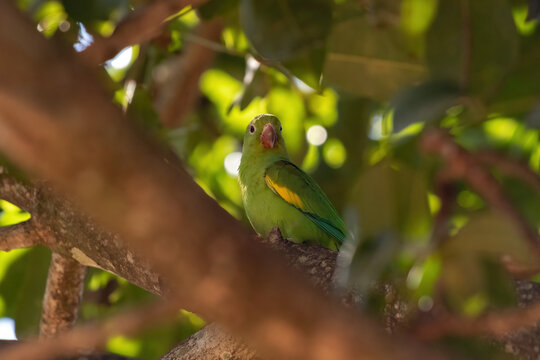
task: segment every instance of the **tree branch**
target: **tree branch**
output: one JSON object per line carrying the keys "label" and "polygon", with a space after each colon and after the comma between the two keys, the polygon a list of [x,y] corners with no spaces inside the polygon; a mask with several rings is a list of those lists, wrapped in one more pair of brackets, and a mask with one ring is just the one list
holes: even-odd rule
{"label": "tree branch", "polygon": [[206,2],[208,0],[155,0],[137,9],[123,20],[115,29],[112,35],[107,38],[96,38],[93,44],[91,45],[81,54],[84,61],[90,65],[100,64],[113,57],[122,49],[127,46],[142,43],[151,39],[158,34],[166,23],[166,19],[188,6],[197,7]]}
{"label": "tree branch", "polygon": [[35,189],[17,180],[13,177],[7,174],[6,170],[0,165],[0,198],[14,204],[23,209],[31,213],[36,208],[32,207],[37,203],[36,198],[37,194]]}
{"label": "tree branch", "polygon": [[[166,127],[173,128],[179,126],[184,118],[192,110],[199,95],[199,78],[212,64],[216,55],[215,51],[202,44],[195,42],[191,42],[188,46],[185,52],[174,64],[175,68],[170,71],[172,75],[168,77],[169,89],[165,88],[161,97],[161,104],[160,117],[162,122]],[[219,41],[223,27],[223,22],[219,19],[202,22],[197,29],[197,36],[203,39],[215,42]]]}
{"label": "tree branch", "polygon": [[505,214],[508,218],[512,220],[528,242],[531,248],[540,260],[540,238],[537,232],[514,206],[508,198],[495,178],[487,171],[482,166],[475,156],[454,142],[452,138],[441,130],[435,129],[431,129],[424,134],[421,141],[421,146],[424,151],[428,153],[434,153],[441,157],[447,164],[447,172],[451,176],[465,180],[471,187],[475,191],[482,196],[489,205]]}
{"label": "tree branch", "polygon": [[121,313],[101,322],[92,323],[77,327],[67,332],[58,334],[52,338],[36,340],[28,340],[17,345],[9,346],[4,349],[0,350],[1,359],[20,360],[38,359],[42,360],[55,359],[59,357],[80,355],[91,351],[102,346],[111,336],[124,335],[129,336],[158,323],[166,320],[178,311],[177,306],[172,301],[160,302]]}
{"label": "tree branch", "polygon": [[54,40],[47,40],[35,31],[35,26],[25,21],[10,2],[0,2],[0,50],[11,55],[0,59],[0,147],[4,153],[33,174],[48,178],[55,187],[70,195],[86,210],[110,230],[116,232],[160,273],[177,295],[181,293],[182,305],[208,319],[218,321],[238,335],[243,336],[264,354],[278,358],[301,359],[317,358],[336,359],[366,358],[439,359],[448,358],[439,353],[422,347],[406,338],[385,336],[382,328],[366,316],[344,308],[307,283],[301,275],[274,253],[265,251],[250,240],[250,233],[198,187],[178,161],[170,157],[146,139],[122,117],[121,113],[102,92],[89,69],[82,67],[71,52],[59,50]]}
{"label": "tree branch", "polygon": [[508,176],[520,179],[540,194],[540,176],[527,166],[527,164],[521,163],[514,159],[510,159],[503,156],[492,151],[482,150],[475,153],[475,157],[481,162],[487,165],[493,166],[495,167]]}
{"label": "tree branch", "polygon": [[0,251],[7,251],[11,250],[31,247],[43,243],[36,231],[37,229],[36,222],[31,219],[24,222],[8,226],[0,227]]}
{"label": "tree branch", "polygon": [[43,306],[40,327],[40,336],[44,338],[53,337],[73,327],[77,318],[84,288],[84,279],[87,268],[71,258],[67,258],[53,251],[50,265],[43,302]]}

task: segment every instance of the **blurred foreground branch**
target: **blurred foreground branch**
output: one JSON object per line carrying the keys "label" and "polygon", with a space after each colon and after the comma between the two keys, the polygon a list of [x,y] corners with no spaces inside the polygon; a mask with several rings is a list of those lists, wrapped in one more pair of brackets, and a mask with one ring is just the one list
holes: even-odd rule
{"label": "blurred foreground branch", "polygon": [[101,322],[92,323],[81,326],[51,338],[23,342],[17,345],[8,346],[0,351],[1,359],[20,360],[27,360],[31,359],[50,360],[61,357],[80,355],[100,347],[111,337],[122,334],[127,336],[138,332],[151,326],[168,319],[179,310],[173,301],[160,302],[141,308],[126,311]]}
{"label": "blurred foreground branch", "polygon": [[132,45],[143,43],[158,35],[161,30],[166,23],[167,18],[177,13],[188,6],[195,7],[199,6],[208,0],[155,0],[138,8],[117,25],[112,35],[107,38],[96,38],[93,44],[86,49],[82,54],[84,61],[90,65],[100,64],[113,57],[121,50],[125,47]]}

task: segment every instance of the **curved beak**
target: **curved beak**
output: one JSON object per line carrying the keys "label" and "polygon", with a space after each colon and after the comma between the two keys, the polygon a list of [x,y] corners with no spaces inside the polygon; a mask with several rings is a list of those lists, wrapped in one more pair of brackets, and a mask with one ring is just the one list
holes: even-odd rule
{"label": "curved beak", "polygon": [[265,148],[270,149],[275,148],[277,143],[277,135],[274,126],[270,123],[266,123],[268,124],[265,124],[261,133],[260,138],[261,142]]}

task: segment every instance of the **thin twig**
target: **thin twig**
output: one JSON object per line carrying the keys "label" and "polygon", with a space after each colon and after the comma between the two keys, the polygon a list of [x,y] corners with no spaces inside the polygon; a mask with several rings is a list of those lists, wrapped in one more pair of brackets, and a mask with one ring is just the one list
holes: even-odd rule
{"label": "thin twig", "polygon": [[46,338],[55,336],[72,328],[77,319],[84,287],[84,279],[87,268],[74,260],[53,252],[50,265],[43,302],[43,307],[40,326],[40,337]]}
{"label": "thin twig", "polygon": [[71,356],[91,350],[102,347],[110,337],[118,335],[131,335],[158,323],[165,321],[177,312],[178,307],[173,301],[162,302],[160,301],[147,306],[138,308],[123,312],[104,321],[83,325],[65,333],[60,334],[56,337],[47,339],[29,340],[17,345],[10,346],[0,351],[0,359],[20,360],[37,359],[43,360],[54,359],[61,356]]}
{"label": "thin twig", "polygon": [[500,154],[486,150],[482,150],[475,153],[475,157],[481,162],[487,165],[493,166],[495,167],[508,176],[519,179],[526,183],[532,188],[540,194],[540,176],[531,169],[526,164],[516,160],[507,158]]}
{"label": "thin twig", "polygon": [[100,64],[113,57],[124,47],[145,42],[156,36],[161,30],[166,23],[166,19],[188,6],[197,7],[206,2],[208,0],[156,0],[145,5],[135,11],[123,20],[116,28],[113,34],[107,38],[96,38],[93,44],[88,47],[82,54],[84,60],[90,65]]}
{"label": "thin twig", "polygon": [[465,180],[471,187],[475,191],[484,198],[487,203],[495,209],[499,210],[514,222],[519,230],[529,243],[536,255],[540,258],[540,238],[536,230],[532,227],[508,198],[495,178],[484,168],[475,155],[456,144],[452,138],[446,133],[441,130],[435,129],[431,129],[422,136],[421,147],[425,152],[438,154],[447,164],[449,173],[455,178]]}
{"label": "thin twig", "polygon": [[37,232],[37,227],[36,222],[32,219],[31,219],[24,222],[8,226],[0,227],[0,251],[7,251],[11,250],[31,247],[42,243],[41,239]]}

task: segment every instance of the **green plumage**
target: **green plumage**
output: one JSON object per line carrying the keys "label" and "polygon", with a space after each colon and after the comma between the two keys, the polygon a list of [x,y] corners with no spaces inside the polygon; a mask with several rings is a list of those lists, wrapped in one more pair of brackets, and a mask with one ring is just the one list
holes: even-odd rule
{"label": "green plumage", "polygon": [[[239,178],[245,210],[252,225],[258,234],[266,236],[273,227],[278,226],[285,238],[289,238],[296,242],[306,242],[317,243],[330,249],[337,250],[345,237],[345,225],[335,209],[322,190],[313,179],[290,161],[281,132],[281,124],[275,116],[268,114],[263,114],[254,118],[248,126],[244,138],[244,144],[242,158],[239,170]],[[266,147],[263,142],[267,141]],[[268,140],[272,146],[268,145]]]}

